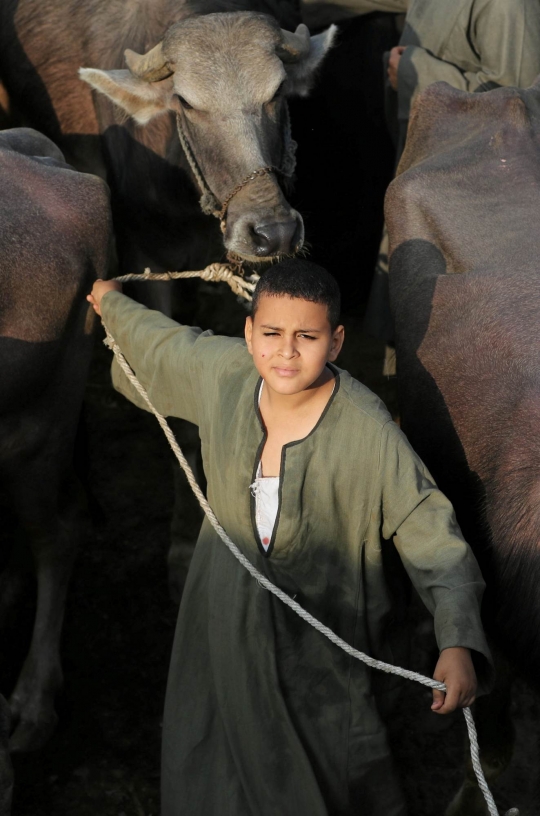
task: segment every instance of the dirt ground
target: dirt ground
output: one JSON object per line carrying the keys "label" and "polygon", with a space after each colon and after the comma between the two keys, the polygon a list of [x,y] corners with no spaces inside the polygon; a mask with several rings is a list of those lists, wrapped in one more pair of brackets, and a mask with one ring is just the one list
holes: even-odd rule
{"label": "dirt ground", "polygon": [[[109,352],[98,342],[84,403],[88,442],[88,479],[93,494],[92,509],[93,527],[77,561],[68,601],[63,646],[65,689],[59,701],[60,726],[43,752],[15,758],[16,785],[13,816],[159,816],[159,768],[161,719],[169,656],[177,612],[167,593],[166,557],[173,492],[172,457],[156,421],[112,391],[108,376]],[[465,734],[462,714],[444,718],[430,714],[428,691],[404,682],[402,701],[393,728],[397,736],[396,753],[410,803],[411,816],[440,816],[461,781]],[[522,816],[540,816],[539,774],[538,703],[526,686],[516,683],[514,711],[518,734],[517,749],[511,766],[494,789],[500,809],[519,805]],[[396,403],[395,382],[377,375],[381,349],[360,334],[358,315],[347,318],[348,339],[340,364],[378,391],[395,412]],[[245,313],[227,290],[210,288],[206,290],[205,307],[196,321],[217,331],[238,332]],[[19,617],[11,645],[21,658],[27,643],[32,610],[30,605]]]}

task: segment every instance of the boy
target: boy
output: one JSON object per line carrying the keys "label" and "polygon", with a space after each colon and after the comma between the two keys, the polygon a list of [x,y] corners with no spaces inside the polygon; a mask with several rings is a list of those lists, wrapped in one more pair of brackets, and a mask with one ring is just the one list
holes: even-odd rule
{"label": "boy", "polygon": [[[391,663],[396,645],[394,621],[403,613],[388,581],[397,582],[389,565],[396,550],[413,583],[433,615],[440,654],[434,676],[447,684],[447,695],[434,691],[433,710],[441,714],[472,702],[477,688],[471,653],[485,667],[490,658],[480,622],[479,605],[484,586],[475,559],[460,534],[449,502],[439,491],[378,398],[348,374],[332,365],[342,346],[345,332],[339,322],[339,290],[331,275],[312,263],[289,259],[266,272],[257,286],[243,341],[180,325],[120,295],[118,283],[97,281],[90,297],[160,413],[184,418],[199,425],[210,504],[231,538],[260,571],[353,646]],[[256,583],[204,521],[182,598],[169,675],[163,733],[162,816],[359,816],[403,816],[405,809],[375,699],[381,678],[337,648]],[[143,408],[141,400],[114,362],[114,387]]]}

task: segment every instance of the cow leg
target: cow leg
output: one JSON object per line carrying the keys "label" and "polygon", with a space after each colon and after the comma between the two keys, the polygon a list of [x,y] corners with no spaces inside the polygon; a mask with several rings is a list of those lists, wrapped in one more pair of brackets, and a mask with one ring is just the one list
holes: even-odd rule
{"label": "cow leg", "polygon": [[11,806],[13,786],[13,772],[9,752],[10,714],[8,703],[0,694],[0,813],[3,816],[9,816],[11,810]]}
{"label": "cow leg", "polygon": [[69,473],[61,486],[47,467],[36,467],[29,473],[27,468],[22,478],[12,486],[14,499],[32,551],[37,581],[37,606],[31,645],[23,667],[9,701],[13,730],[10,743],[12,750],[25,751],[40,748],[53,733],[57,720],[53,702],[63,680],[59,651],[66,596],[81,527],[79,486],[73,474]]}
{"label": "cow leg", "polygon": [[31,552],[21,533],[17,520],[6,503],[6,499],[12,504],[8,491],[3,497],[4,503],[0,510],[0,515],[2,522],[0,533],[2,554],[2,570],[0,574],[0,629],[6,627],[20,597],[32,582],[34,576]]}
{"label": "cow leg", "polygon": [[[489,786],[497,779],[510,763],[515,739],[515,733],[510,714],[512,681],[510,668],[502,657],[496,658],[497,682],[495,689],[487,696],[479,698],[474,707],[474,715],[478,734],[482,767]],[[445,816],[488,816],[489,812],[486,805],[484,797],[477,784],[469,752],[464,783],[447,810]]]}
{"label": "cow leg", "polygon": [[10,611],[14,608],[23,591],[31,578],[31,566],[28,562],[28,558],[25,562],[21,556],[26,554],[23,546],[18,546],[19,542],[14,545],[10,559],[7,565],[0,575],[0,629],[4,628],[7,622]]}
{"label": "cow leg", "polygon": [[[180,602],[187,574],[202,521],[202,511],[198,502],[188,484],[184,473],[175,460],[174,467],[174,505],[171,526],[171,542],[168,554],[168,582],[170,597],[176,603]],[[200,444],[197,427],[187,422],[179,421],[174,423],[174,432],[199,484],[205,487],[205,482],[202,464]]]}
{"label": "cow leg", "polygon": [[[535,768],[535,784],[536,802],[540,801],[540,764],[537,759],[537,762]],[[537,731],[536,735],[537,739],[537,757],[540,757],[540,731]]]}

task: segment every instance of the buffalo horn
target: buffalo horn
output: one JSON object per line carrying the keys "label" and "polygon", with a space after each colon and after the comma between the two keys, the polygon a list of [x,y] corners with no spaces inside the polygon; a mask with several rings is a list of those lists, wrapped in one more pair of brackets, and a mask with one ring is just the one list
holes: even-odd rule
{"label": "buffalo horn", "polygon": [[125,61],[132,74],[137,77],[148,82],[155,82],[171,76],[173,72],[165,59],[162,49],[162,44],[161,42],[144,55],[140,55],[128,48],[124,53]]}
{"label": "buffalo horn", "polygon": [[281,29],[282,38],[282,42],[277,48],[277,53],[283,62],[288,63],[293,63],[299,61],[308,56],[310,49],[310,36],[309,31],[306,25],[300,23],[294,33]]}

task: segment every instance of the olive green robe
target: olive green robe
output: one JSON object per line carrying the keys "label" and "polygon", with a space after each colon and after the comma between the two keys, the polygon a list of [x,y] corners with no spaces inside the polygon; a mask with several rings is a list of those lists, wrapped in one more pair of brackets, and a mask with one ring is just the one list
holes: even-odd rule
{"label": "olive green robe", "polygon": [[[353,646],[393,663],[402,651],[400,595],[395,564],[405,570],[434,618],[438,647],[464,646],[476,651],[479,664],[490,659],[478,612],[484,585],[476,562],[457,525],[451,507],[377,397],[347,373],[336,369],[336,388],[316,427],[305,439],[284,446],[281,463],[278,518],[267,554],[262,548],[254,521],[254,500],[250,491],[266,436],[257,403],[259,377],[243,341],[180,325],[114,291],[102,298],[103,318],[161,414],[184,418],[199,425],[209,502],[229,536],[260,571]],[[360,816],[401,816],[405,813],[374,694],[382,678],[341,651],[258,584],[228,550],[205,519],[198,540],[181,603],[170,668],[163,731],[162,816]],[[115,362],[112,375],[115,387],[142,408],[144,404]]]}

